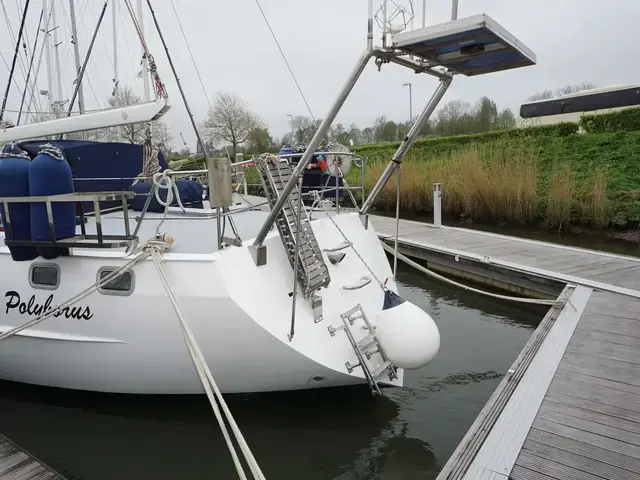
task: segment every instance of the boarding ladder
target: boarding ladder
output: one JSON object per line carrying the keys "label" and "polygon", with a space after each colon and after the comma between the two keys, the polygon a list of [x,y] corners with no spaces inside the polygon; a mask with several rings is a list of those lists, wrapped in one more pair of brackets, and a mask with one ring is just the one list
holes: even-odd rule
{"label": "boarding ladder", "polygon": [[[345,362],[346,369],[350,374],[357,366],[361,367],[365,378],[370,388],[373,395],[381,395],[381,391],[378,383],[386,377],[390,380],[397,378],[397,370],[388,359],[378,341],[375,330],[369,321],[360,303],[351,309],[341,314],[343,324],[337,327],[329,326],[328,330],[331,336],[335,336],[337,331],[342,330],[344,331],[356,355],[357,363],[354,364],[349,361]],[[364,324],[364,330],[367,334],[358,341],[353,331],[359,328],[352,328],[357,320],[361,320]]]}
{"label": "boarding ladder", "polygon": [[[303,207],[300,216],[300,224],[297,223],[297,215],[298,203],[301,193],[296,186],[284,204],[275,222],[292,267],[294,267],[296,251],[296,236],[299,229],[300,237],[300,244],[298,250],[298,280],[305,298],[311,298],[314,292],[330,283],[330,276],[315,236],[313,232],[307,212]],[[256,165],[266,197],[271,208],[275,205],[283,190],[292,177],[292,170],[289,163],[281,160],[274,156],[257,158]]]}

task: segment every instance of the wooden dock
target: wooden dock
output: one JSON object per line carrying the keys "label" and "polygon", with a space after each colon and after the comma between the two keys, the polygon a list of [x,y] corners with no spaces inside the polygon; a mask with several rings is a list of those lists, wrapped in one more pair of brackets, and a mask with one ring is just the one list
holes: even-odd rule
{"label": "wooden dock", "polygon": [[0,435],[0,478],[4,480],[63,480],[65,478],[30,454],[26,452],[6,438]]}
{"label": "wooden dock", "polygon": [[[423,259],[435,269],[454,271],[464,277],[465,270],[492,281],[506,282],[511,274],[515,283],[549,297],[560,287],[559,296],[570,298],[564,307],[552,307],[497,388],[439,475],[438,480],[628,480],[640,478],[640,259],[459,228],[445,227],[436,228],[420,222],[401,221],[398,241],[400,253]],[[383,241],[393,246],[395,239],[395,219],[371,216],[371,223]],[[537,281],[542,287],[530,287]]]}

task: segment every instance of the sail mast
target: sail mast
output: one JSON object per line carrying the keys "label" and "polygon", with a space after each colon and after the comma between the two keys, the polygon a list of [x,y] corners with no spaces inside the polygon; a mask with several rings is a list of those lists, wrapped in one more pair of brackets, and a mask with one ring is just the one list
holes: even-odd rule
{"label": "sail mast", "polygon": [[113,48],[113,62],[114,68],[113,81],[114,85],[113,96],[116,96],[118,91],[118,64],[117,41],[117,1],[112,1],[112,26]]}
{"label": "sail mast", "polygon": [[2,122],[11,85],[15,68],[16,61],[18,56],[27,13],[30,1],[31,0],[26,0],[21,22],[19,33],[17,38],[15,50],[10,71],[6,88],[2,104],[0,111],[0,123]]}
{"label": "sail mast", "polygon": [[[105,14],[108,2],[108,0],[105,0],[96,26],[91,39],[84,61],[79,69],[77,81],[73,94],[71,98],[66,116],[69,117],[71,114],[76,98],[80,99],[80,93],[82,89],[81,83],[93,48],[95,41],[98,32]],[[84,111],[80,112],[84,114]]]}
{"label": "sail mast", "polygon": [[78,104],[80,113],[84,114],[84,98],[82,84],[82,79],[80,73],[81,68],[79,51],[77,31],[75,11],[74,0],[69,0],[70,8],[71,25],[72,33],[72,42],[74,46],[74,54],[76,70],[76,80],[77,84]]}
{"label": "sail mast", "polygon": [[[47,27],[45,29],[44,47],[46,59],[47,83],[47,96],[49,104],[49,112],[53,112],[53,83],[51,59],[51,51],[50,36],[49,23],[47,23]],[[49,18],[51,17],[52,13],[49,9],[50,0],[43,0],[43,7],[44,15]],[[53,24],[52,29],[57,28]]]}
{"label": "sail mast", "polygon": [[[150,91],[148,73],[148,61],[147,57],[146,52],[143,45],[142,49],[143,59],[142,76],[143,80],[144,96],[144,101],[149,103],[150,99]],[[144,39],[144,26],[142,0],[137,0],[137,13],[140,33]]]}
{"label": "sail mast", "polygon": [[[45,23],[41,31],[44,36],[43,42],[41,42],[40,51],[37,64],[34,75],[34,79],[30,88],[29,99],[26,106],[27,118],[30,112],[33,119],[36,119],[36,114],[32,112],[31,108],[36,94],[37,86],[42,59],[45,49],[49,47],[48,39],[49,37],[49,28],[51,20],[51,11],[47,11],[46,7],[47,1],[43,0],[43,16],[45,19]],[[36,100],[36,106],[39,106],[40,102]],[[37,107],[34,109],[37,110]],[[48,72],[50,72],[49,68]]]}
{"label": "sail mast", "polygon": [[[59,26],[57,23],[55,2],[51,2],[51,13],[53,25],[53,46],[55,58],[54,62],[56,78],[56,92],[54,104],[56,108],[56,117],[62,113],[62,108],[63,102],[61,68],[59,49],[61,42],[58,41],[58,34]],[[53,95],[52,91],[51,95]]]}
{"label": "sail mast", "polygon": [[26,78],[25,81],[25,85],[22,96],[16,125],[19,125],[22,116],[22,112],[24,105],[26,97],[27,92],[29,89],[29,82],[31,77],[31,73],[33,68],[33,64],[36,54],[37,47],[41,29],[42,22],[44,14],[44,9],[42,9],[40,17],[38,27],[32,51]]}

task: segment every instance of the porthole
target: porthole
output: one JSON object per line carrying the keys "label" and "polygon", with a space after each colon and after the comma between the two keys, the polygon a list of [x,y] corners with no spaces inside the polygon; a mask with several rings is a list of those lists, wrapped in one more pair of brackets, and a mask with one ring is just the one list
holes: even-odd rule
{"label": "porthole", "polygon": [[29,273],[29,280],[30,284],[33,288],[55,290],[59,286],[60,278],[60,268],[57,264],[49,263],[36,263],[31,265]]}
{"label": "porthole", "polygon": [[[135,288],[134,275],[132,271],[127,271],[104,284],[99,289],[99,293],[110,295],[121,295],[126,296],[131,294]],[[101,267],[98,272],[98,281],[100,281],[118,269],[117,267]]]}

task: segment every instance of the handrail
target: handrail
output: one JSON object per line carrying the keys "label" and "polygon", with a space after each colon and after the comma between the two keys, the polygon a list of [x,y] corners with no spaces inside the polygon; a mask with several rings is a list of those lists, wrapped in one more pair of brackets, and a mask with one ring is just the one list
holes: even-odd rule
{"label": "handrail", "polygon": [[112,201],[124,199],[133,199],[136,193],[129,191],[114,191],[112,192],[97,192],[87,193],[79,192],[60,194],[45,196],[11,197],[0,197],[0,203],[34,203],[49,202],[53,203],[70,202],[97,201]]}
{"label": "handrail", "polygon": [[348,248],[352,246],[352,242],[348,241],[350,242],[345,242],[337,247],[331,248],[326,248],[322,250],[325,252],[329,252],[327,253],[335,252]]}
{"label": "handrail", "polygon": [[[313,152],[313,156],[322,155],[335,155],[346,156],[361,157],[357,153],[353,152],[341,152],[321,151]],[[304,152],[297,152],[299,153],[283,154],[278,154],[277,157],[286,159],[287,158],[298,156],[302,156]]]}
{"label": "handrail", "polygon": [[367,276],[362,276],[360,280],[360,283],[355,285],[346,285],[341,288],[344,290],[350,290],[348,291],[360,289],[367,285],[371,283],[371,278]]}

